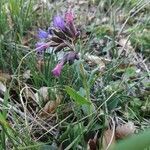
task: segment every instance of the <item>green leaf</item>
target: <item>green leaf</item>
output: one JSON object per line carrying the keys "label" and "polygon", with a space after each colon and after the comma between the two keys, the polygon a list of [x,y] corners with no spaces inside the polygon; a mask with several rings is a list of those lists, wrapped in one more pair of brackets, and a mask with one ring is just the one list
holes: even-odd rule
{"label": "green leaf", "polygon": [[136,72],[136,68],[134,67],[130,67],[126,69],[125,74],[127,77],[135,77],[137,73]]}
{"label": "green leaf", "polygon": [[146,131],[141,133],[137,135],[131,136],[133,137],[127,138],[128,139],[122,141],[118,144],[117,145],[113,150],[143,150],[147,148],[150,148],[150,130],[148,130]]}
{"label": "green leaf", "polygon": [[91,105],[90,100],[89,102],[86,98],[82,97],[79,93],[76,92],[78,91],[76,91],[72,88],[68,86],[66,86],[66,91],[75,102],[80,105],[85,105],[83,104]]}

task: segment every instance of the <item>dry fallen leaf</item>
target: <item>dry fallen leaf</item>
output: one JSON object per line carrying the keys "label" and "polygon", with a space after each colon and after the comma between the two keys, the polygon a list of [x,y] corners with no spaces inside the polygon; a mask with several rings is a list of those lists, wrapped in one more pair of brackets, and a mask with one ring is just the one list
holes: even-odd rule
{"label": "dry fallen leaf", "polygon": [[92,139],[91,138],[88,142],[88,150],[96,150],[96,142]]}
{"label": "dry fallen leaf", "polygon": [[26,70],[23,74],[23,78],[25,79],[29,79],[31,76],[31,71],[30,70]]}
{"label": "dry fallen leaf", "polygon": [[27,99],[31,99],[35,101],[36,103],[37,101],[37,100],[35,96],[35,94],[30,87],[26,86],[25,90],[24,91],[24,95],[26,98]]}
{"label": "dry fallen leaf", "polygon": [[133,122],[129,122],[123,125],[120,125],[116,127],[116,138],[118,139],[122,139],[134,133],[136,129]]}
{"label": "dry fallen leaf", "polygon": [[42,87],[37,91],[39,92],[35,93],[35,95],[37,102],[40,102],[40,98],[43,98],[41,99],[45,102],[49,100],[49,98],[48,91],[49,87]]}
{"label": "dry fallen leaf", "polygon": [[121,38],[119,42],[119,43],[121,46],[126,48],[127,49],[132,49],[131,43],[128,39],[122,38]]}
{"label": "dry fallen leaf", "polygon": [[58,89],[54,88],[46,87],[41,87],[37,92],[36,94],[35,92],[35,96],[37,100],[38,101],[42,100],[44,102],[48,102],[48,101],[53,99],[53,97],[51,97],[49,92],[52,92],[56,97],[56,98],[60,97],[58,98],[62,97],[60,92],[56,90]]}
{"label": "dry fallen leaf", "polygon": [[88,143],[88,147],[87,150],[96,150],[97,146],[98,136],[98,132],[97,132],[94,137],[93,139],[89,139]]}
{"label": "dry fallen leaf", "polygon": [[85,4],[87,4],[89,2],[85,0],[80,0],[78,4],[80,5]]}
{"label": "dry fallen leaf", "polygon": [[130,40],[122,37],[121,39],[120,37],[119,44],[122,48],[121,47],[118,51],[118,53],[119,57],[122,53],[124,53],[126,57],[127,56],[132,52],[133,54],[134,50],[131,44]]}
{"label": "dry fallen leaf", "polygon": [[12,76],[10,74],[6,73],[3,73],[0,69],[0,81],[6,82],[6,81],[10,80]]}
{"label": "dry fallen leaf", "polygon": [[112,148],[113,143],[114,145],[116,141],[115,137],[115,133],[114,135],[113,130],[109,129],[105,131],[103,137],[102,142],[102,146],[104,150],[109,149],[111,146]]}
{"label": "dry fallen leaf", "polygon": [[110,62],[110,60],[105,58],[92,55],[91,55],[87,53],[84,57],[85,60],[91,62],[89,63],[97,64],[99,66],[99,70],[102,71],[105,69],[105,64],[109,62]]}
{"label": "dry fallen leaf", "polygon": [[6,87],[0,80],[0,92],[1,94],[5,93],[6,89]]}
{"label": "dry fallen leaf", "polygon": [[61,98],[58,98],[54,101],[48,101],[41,111],[40,114],[40,116],[43,116],[41,117],[46,116],[55,112],[56,109],[59,105],[61,101]]}

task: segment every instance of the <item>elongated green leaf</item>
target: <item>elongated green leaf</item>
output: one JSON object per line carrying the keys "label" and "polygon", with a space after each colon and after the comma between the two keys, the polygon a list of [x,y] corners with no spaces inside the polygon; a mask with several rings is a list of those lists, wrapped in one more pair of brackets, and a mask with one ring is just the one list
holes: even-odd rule
{"label": "elongated green leaf", "polygon": [[87,99],[83,97],[72,88],[68,86],[66,86],[66,91],[75,102],[80,105],[86,104],[89,105],[91,104]]}
{"label": "elongated green leaf", "polygon": [[114,150],[143,150],[147,148],[150,148],[150,130],[148,130],[146,131],[141,133],[137,135],[131,136],[133,137],[127,138],[128,139],[122,141],[118,144]]}

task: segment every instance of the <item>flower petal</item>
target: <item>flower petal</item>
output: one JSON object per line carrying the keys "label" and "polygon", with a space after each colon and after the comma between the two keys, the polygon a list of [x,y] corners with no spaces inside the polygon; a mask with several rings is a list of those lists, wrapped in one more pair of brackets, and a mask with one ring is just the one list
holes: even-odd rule
{"label": "flower petal", "polygon": [[57,15],[59,16],[55,16],[53,20],[53,23],[54,27],[58,28],[63,30],[65,28],[65,24],[64,20],[61,16]]}
{"label": "flower petal", "polygon": [[48,37],[48,33],[45,31],[41,29],[39,29],[38,34],[38,38],[41,39],[46,39]]}

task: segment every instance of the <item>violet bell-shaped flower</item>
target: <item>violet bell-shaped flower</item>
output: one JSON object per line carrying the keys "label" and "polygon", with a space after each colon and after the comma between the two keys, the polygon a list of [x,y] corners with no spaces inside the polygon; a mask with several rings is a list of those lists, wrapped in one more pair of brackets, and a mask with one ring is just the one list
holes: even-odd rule
{"label": "violet bell-shaped flower", "polygon": [[62,30],[65,28],[65,21],[64,20],[61,16],[57,15],[59,16],[55,16],[53,20],[53,23],[54,27],[55,27]]}
{"label": "violet bell-shaped flower", "polygon": [[38,38],[40,39],[44,39],[48,38],[48,33],[45,31],[41,29],[39,29],[38,34]]}
{"label": "violet bell-shaped flower", "polygon": [[59,63],[58,63],[54,69],[53,68],[52,73],[55,77],[59,77],[61,73],[62,67],[63,69],[64,62],[63,61]]}

